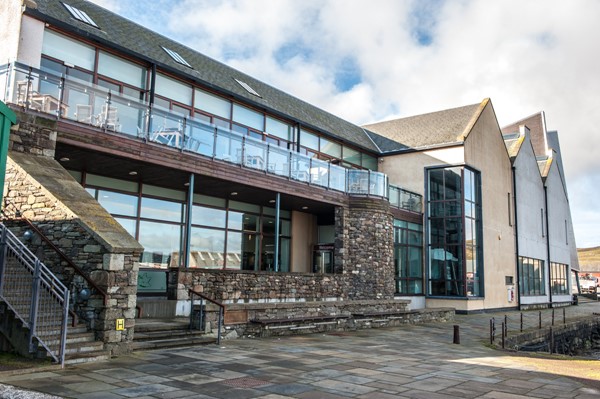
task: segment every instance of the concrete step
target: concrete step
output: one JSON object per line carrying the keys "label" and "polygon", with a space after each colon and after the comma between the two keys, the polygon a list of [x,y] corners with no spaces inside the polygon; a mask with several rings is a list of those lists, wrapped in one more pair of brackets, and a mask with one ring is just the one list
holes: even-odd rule
{"label": "concrete step", "polygon": [[106,360],[110,360],[110,354],[106,351],[95,351],[91,352],[88,352],[71,354],[65,353],[65,364],[76,364],[87,363]]}
{"label": "concrete step", "polygon": [[159,349],[190,346],[206,345],[216,343],[216,339],[214,337],[200,336],[190,336],[192,337],[176,338],[140,341],[134,340],[132,347],[135,350],[144,350]]}

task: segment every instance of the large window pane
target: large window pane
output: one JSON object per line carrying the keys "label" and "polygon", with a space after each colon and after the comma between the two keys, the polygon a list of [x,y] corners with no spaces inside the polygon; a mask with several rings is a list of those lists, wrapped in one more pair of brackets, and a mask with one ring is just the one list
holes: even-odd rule
{"label": "large window pane", "polygon": [[145,84],[145,69],[139,65],[133,63],[120,58],[102,51],[100,51],[98,61],[98,73],[107,76],[124,83],[140,88],[144,88]]}
{"label": "large window pane", "polygon": [[359,165],[361,164],[361,153],[358,151],[354,149],[344,146],[343,149],[343,160],[354,164]]}
{"label": "large window pane", "polygon": [[223,268],[224,264],[225,231],[221,230],[201,228],[192,228],[190,244],[190,263],[192,267],[207,268]]}
{"label": "large window pane", "polygon": [[321,137],[320,142],[320,151],[326,154],[339,159],[340,158],[342,157],[342,148],[341,144],[332,141]]}
{"label": "large window pane", "polygon": [[113,192],[102,190],[98,190],[98,202],[110,213],[114,215],[130,216],[137,217],[138,202],[138,198],[137,196]]}
{"label": "large window pane", "polygon": [[226,221],[226,211],[221,209],[217,209],[199,206],[195,205],[193,208],[192,217],[192,224],[224,228]]}
{"label": "large window pane", "polygon": [[182,226],[163,223],[159,223],[146,221],[140,221],[139,242],[145,248],[140,261],[140,267],[154,267],[159,268],[178,267],[180,263],[181,237]]}
{"label": "large window pane", "polygon": [[156,93],[160,95],[184,104],[191,105],[192,101],[192,87],[189,85],[166,76],[161,74],[156,74]]}
{"label": "large window pane", "polygon": [[300,139],[300,145],[318,151],[319,149],[319,137],[316,135],[311,133],[304,130],[301,130]]}
{"label": "large window pane", "polygon": [[264,116],[263,114],[246,107],[242,106],[238,104],[233,104],[233,116],[232,118],[234,121],[255,129],[262,131],[264,130]]}
{"label": "large window pane", "polygon": [[222,117],[230,120],[231,114],[231,102],[222,98],[204,91],[196,89],[194,93],[195,99],[195,108],[205,111],[214,115]]}
{"label": "large window pane", "polygon": [[153,219],[176,222],[183,222],[183,213],[184,205],[180,203],[158,199],[148,198],[142,198],[141,209],[141,217],[144,218]]}
{"label": "large window pane", "polygon": [[270,135],[273,135],[277,137],[281,138],[287,141],[292,141],[293,139],[292,135],[293,127],[277,119],[267,116],[266,119],[266,127],[265,131]]}
{"label": "large window pane", "polygon": [[70,64],[92,71],[94,70],[95,56],[95,49],[91,46],[86,45],[78,41],[71,39],[47,29],[44,32],[42,53]]}

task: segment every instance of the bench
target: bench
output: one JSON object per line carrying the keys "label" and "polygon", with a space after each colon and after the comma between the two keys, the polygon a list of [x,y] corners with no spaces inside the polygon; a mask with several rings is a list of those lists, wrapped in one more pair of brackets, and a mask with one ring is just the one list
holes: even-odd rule
{"label": "bench", "polygon": [[[250,323],[258,324],[267,329],[287,328],[292,329],[307,329],[316,327],[317,325],[336,324],[338,320],[349,319],[350,315],[321,315],[317,316],[309,316],[286,318],[251,319]],[[311,323],[308,325],[303,325],[307,323]]]}

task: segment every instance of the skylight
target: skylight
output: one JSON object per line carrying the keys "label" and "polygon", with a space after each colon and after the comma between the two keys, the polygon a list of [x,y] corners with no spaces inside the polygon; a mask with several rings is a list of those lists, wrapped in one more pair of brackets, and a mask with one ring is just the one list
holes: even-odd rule
{"label": "skylight", "polygon": [[163,46],[161,46],[165,52],[167,52],[172,59],[178,63],[188,67],[191,68],[193,67],[180,55],[178,53]]}
{"label": "skylight", "polygon": [[63,2],[64,3],[62,3],[74,18],[78,20],[94,27],[99,28],[99,26],[91,19],[87,13]]}
{"label": "skylight", "polygon": [[248,92],[251,94],[261,98],[263,97],[250,86],[246,83],[240,80],[234,78],[235,81],[240,85]]}

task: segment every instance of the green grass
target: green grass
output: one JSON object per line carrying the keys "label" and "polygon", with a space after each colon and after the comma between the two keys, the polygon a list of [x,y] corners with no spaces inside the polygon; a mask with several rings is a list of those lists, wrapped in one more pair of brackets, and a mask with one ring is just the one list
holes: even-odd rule
{"label": "green grass", "polygon": [[32,368],[36,368],[49,366],[52,364],[50,360],[44,359],[32,359],[23,357],[13,353],[0,352],[0,371],[14,370]]}

